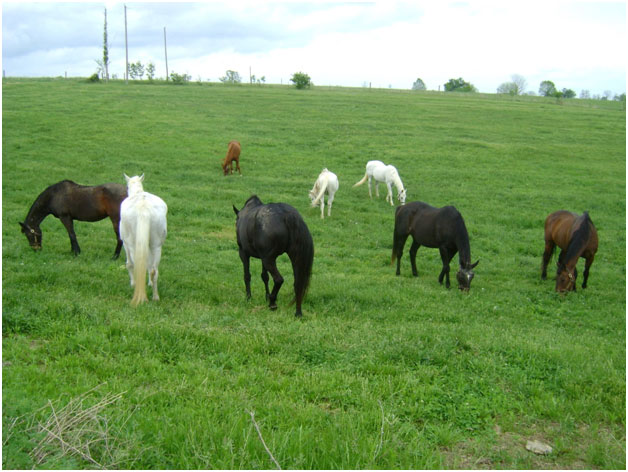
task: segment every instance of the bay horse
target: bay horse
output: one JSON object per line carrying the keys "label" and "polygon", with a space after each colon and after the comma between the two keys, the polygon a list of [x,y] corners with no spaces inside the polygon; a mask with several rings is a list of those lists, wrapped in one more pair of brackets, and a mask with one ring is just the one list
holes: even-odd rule
{"label": "bay horse", "polygon": [[[253,257],[261,259],[262,265],[261,277],[264,283],[266,295],[271,310],[277,309],[276,299],[284,280],[276,267],[276,258],[286,252],[291,262],[294,275],[294,287],[296,306],[295,316],[302,317],[302,303],[308,288],[313,264],[314,248],[312,238],[307,226],[301,216],[295,208],[285,203],[275,203],[263,204],[257,196],[253,194],[240,210],[233,206],[236,217],[237,244],[244,271],[244,279],[247,299],[251,299],[249,258]],[[274,281],[272,292],[269,291],[269,271]]]}
{"label": "bay horse", "polygon": [[558,292],[575,291],[577,274],[576,264],[580,257],[585,258],[585,264],[582,287],[586,288],[590,269],[598,248],[598,238],[596,229],[587,211],[581,215],[563,210],[559,210],[550,214],[546,219],[544,229],[545,248],[542,261],[542,272],[541,277],[544,281],[547,276],[547,266],[554,252],[556,246],[561,248],[557,264],[557,273],[555,290]]}
{"label": "bay horse", "polygon": [[159,300],[157,283],[158,279],[158,268],[161,257],[161,249],[167,234],[167,205],[161,198],[143,190],[144,175],[131,177],[124,175],[127,182],[128,196],[122,203],[121,210],[120,232],[124,245],[127,258],[126,267],[129,273],[130,285],[135,288],[131,304],[134,306],[147,301],[145,282],[147,271],[149,275],[149,285],[152,285],[153,300]]}
{"label": "bay horse", "polygon": [[326,191],[328,194],[328,216],[331,216],[331,209],[335,194],[339,187],[339,182],[337,176],[326,168],[324,168],[318,177],[312,189],[309,193],[309,196],[312,202],[312,207],[315,207],[320,201],[321,218],[324,218],[324,195]]}
{"label": "bay horse", "polygon": [[412,234],[413,242],[409,252],[413,276],[417,276],[416,255],[418,250],[421,245],[431,248],[438,248],[441,256],[443,267],[438,279],[441,285],[445,277],[447,289],[451,287],[449,276],[451,259],[458,251],[459,257],[459,269],[456,276],[460,290],[468,291],[474,275],[473,269],[478,265],[479,260],[471,265],[471,258],[468,232],[462,216],[454,206],[446,206],[442,208],[436,208],[418,200],[396,208],[392,256],[391,263],[397,260],[396,275],[400,275],[400,262],[404,245],[408,236]]}
{"label": "bay horse", "polygon": [[121,203],[127,196],[127,188],[114,182],[96,186],[83,186],[69,180],[63,180],[46,188],[34,201],[24,221],[19,223],[31,247],[36,251],[42,249],[42,232],[40,228],[41,222],[50,214],[61,220],[67,231],[70,239],[72,252],[77,256],[81,251],[75,234],[73,220],[92,222],[99,221],[107,217],[111,219],[116,236],[117,244],[114,252],[113,259],[118,259],[122,246],[122,242],[119,232],[120,210]]}
{"label": "bay horse", "polygon": [[367,161],[365,176],[352,187],[356,187],[362,185],[368,178],[369,197],[372,198],[371,185],[371,180],[375,178],[375,184],[376,196],[379,197],[378,185],[380,181],[386,184],[388,192],[385,200],[392,206],[394,205],[393,201],[392,186],[394,184],[398,193],[397,197],[402,206],[406,202],[407,191],[404,187],[397,170],[393,165],[386,165],[382,162],[377,160]]}
{"label": "bay horse", "polygon": [[241,176],[241,170],[239,164],[239,158],[241,150],[241,144],[237,141],[234,140],[229,143],[227,153],[225,157],[222,162],[222,167],[224,175],[233,174],[233,164],[235,161],[236,169]]}

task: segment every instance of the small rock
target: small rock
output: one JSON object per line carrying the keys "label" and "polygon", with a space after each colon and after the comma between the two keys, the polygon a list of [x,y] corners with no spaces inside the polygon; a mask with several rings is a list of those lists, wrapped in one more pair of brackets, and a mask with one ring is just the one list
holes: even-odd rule
{"label": "small rock", "polygon": [[526,444],[526,449],[536,454],[545,455],[549,454],[553,451],[552,447],[539,441],[535,440],[529,441],[528,440]]}

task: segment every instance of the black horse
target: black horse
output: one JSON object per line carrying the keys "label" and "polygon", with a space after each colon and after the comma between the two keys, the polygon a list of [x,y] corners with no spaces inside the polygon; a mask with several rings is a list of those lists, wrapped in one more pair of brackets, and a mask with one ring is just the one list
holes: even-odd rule
{"label": "black horse", "polygon": [[471,265],[469,237],[463,218],[456,208],[452,206],[446,206],[442,208],[435,208],[423,202],[416,201],[397,207],[395,215],[394,238],[391,264],[397,259],[396,275],[400,275],[400,261],[404,245],[409,235],[413,236],[413,242],[409,252],[413,275],[417,277],[416,254],[421,245],[432,248],[438,248],[442,259],[443,267],[438,280],[442,284],[444,276],[446,280],[446,288],[450,287],[449,273],[450,269],[449,264],[454,255],[458,252],[460,268],[457,274],[457,279],[460,290],[468,291],[474,275],[472,269],[476,267],[480,260]]}
{"label": "black horse", "polygon": [[122,241],[119,234],[120,208],[121,203],[127,196],[127,190],[125,186],[114,183],[110,183],[97,186],[83,186],[68,180],[64,180],[48,187],[40,194],[32,205],[24,222],[19,223],[31,246],[35,250],[40,250],[42,242],[41,222],[50,214],[60,219],[67,231],[70,239],[72,252],[77,255],[81,252],[73,227],[73,220],[93,222],[109,217],[112,221],[117,240],[113,259],[117,259],[121,251]]}
{"label": "black horse", "polygon": [[[252,195],[241,210],[233,206],[236,216],[236,229],[239,254],[243,264],[247,299],[251,298],[250,282],[249,257],[262,259],[262,279],[265,285],[266,295],[271,311],[277,308],[276,301],[278,293],[284,280],[276,267],[276,258],[286,252],[292,264],[294,276],[294,286],[297,318],[302,316],[301,305],[308,287],[313,263],[314,249],[312,238],[307,226],[296,209],[286,203],[275,203],[263,204],[257,196]],[[274,284],[272,292],[268,292],[269,272],[273,278]]]}

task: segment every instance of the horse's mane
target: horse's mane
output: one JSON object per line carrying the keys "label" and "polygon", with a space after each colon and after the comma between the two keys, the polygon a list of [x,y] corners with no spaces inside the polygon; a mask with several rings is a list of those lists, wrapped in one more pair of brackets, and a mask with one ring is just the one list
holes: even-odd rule
{"label": "horse's mane", "polygon": [[456,238],[456,244],[458,248],[460,266],[464,267],[465,264],[471,264],[471,255],[469,238],[467,229],[461,214],[454,208],[457,214],[455,226]]}
{"label": "horse's mane", "polygon": [[591,234],[591,225],[592,223],[588,213],[586,210],[580,218],[581,222],[578,228],[573,232],[568,246],[560,262],[565,263],[580,255],[581,252],[588,242]]}

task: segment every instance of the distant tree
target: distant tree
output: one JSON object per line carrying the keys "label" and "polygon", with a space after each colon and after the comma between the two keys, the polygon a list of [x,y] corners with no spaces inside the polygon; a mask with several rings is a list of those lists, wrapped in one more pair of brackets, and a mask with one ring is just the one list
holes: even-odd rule
{"label": "distant tree", "polygon": [[497,89],[497,94],[502,94],[517,95],[518,88],[516,84],[513,82],[505,82],[500,85]]}
{"label": "distant tree", "polygon": [[146,71],[147,77],[149,81],[153,81],[155,74],[155,65],[151,60],[146,67]]}
{"label": "distant tree", "polygon": [[585,90],[583,89],[580,94],[579,97],[581,99],[590,99],[591,97],[589,90]]}
{"label": "distant tree", "polygon": [[108,44],[107,21],[107,11],[105,7],[104,12],[104,38],[103,55],[103,59],[102,61],[104,77],[107,82],[109,79],[109,74],[108,67],[110,63],[108,53]]}
{"label": "distant tree", "polygon": [[133,63],[129,64],[129,76],[133,79],[139,79],[141,80],[145,72],[145,69],[143,64],[138,60],[136,63]]}
{"label": "distant tree", "polygon": [[606,98],[608,100],[610,100],[612,97],[613,96],[612,91],[608,90],[605,90],[603,94]]}
{"label": "distant tree", "polygon": [[626,102],[626,94],[624,93],[620,95],[614,95],[616,96],[612,99],[615,101]]}
{"label": "distant tree", "polygon": [[231,84],[237,84],[241,83],[241,78],[238,72],[231,70],[227,70],[226,75],[218,79],[222,82],[226,84],[228,83]]}
{"label": "distant tree", "polygon": [[527,87],[527,83],[526,79],[522,76],[518,74],[515,74],[511,76],[512,83],[516,86],[515,95],[522,95],[524,94]]}
{"label": "distant tree", "polygon": [[563,98],[572,98],[576,97],[576,92],[571,89],[563,88],[561,92]]}
{"label": "distant tree", "polygon": [[307,74],[302,72],[294,73],[290,81],[294,83],[297,89],[303,89],[311,87],[312,84],[310,76]]}
{"label": "distant tree", "polygon": [[471,84],[465,81],[461,78],[456,79],[450,79],[444,86],[445,91],[450,92],[454,91],[459,92],[477,92],[477,89]]}
{"label": "distant tree", "polygon": [[191,76],[187,74],[179,74],[173,71],[172,71],[170,75],[170,79],[173,84],[177,85],[181,85],[185,84],[191,80]]}
{"label": "distant tree", "polygon": [[426,90],[426,86],[424,82],[421,78],[417,78],[415,82],[414,82],[412,86],[412,90],[421,91],[422,91]]}
{"label": "distant tree", "polygon": [[546,80],[540,83],[539,91],[539,95],[547,97],[554,96],[556,95],[557,90],[555,85],[552,81]]}

